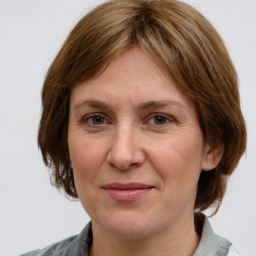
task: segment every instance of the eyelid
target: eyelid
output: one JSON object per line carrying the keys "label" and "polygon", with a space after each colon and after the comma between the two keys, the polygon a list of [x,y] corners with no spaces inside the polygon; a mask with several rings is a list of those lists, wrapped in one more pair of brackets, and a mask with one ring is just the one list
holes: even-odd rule
{"label": "eyelid", "polygon": [[174,122],[174,118],[168,115],[162,113],[156,112],[157,113],[150,114],[147,119],[146,123],[148,123],[152,118],[160,116],[161,117],[163,117],[167,119],[168,121],[167,123],[160,125],[155,124],[154,126],[160,126],[158,127],[163,126],[164,126],[173,122]]}
{"label": "eyelid", "polygon": [[[104,113],[98,112],[94,112],[96,113],[92,113],[84,115],[80,118],[79,123],[80,124],[91,126],[95,126],[99,127],[99,126],[111,123],[111,121],[109,117]],[[162,125],[162,127],[172,123],[176,120],[175,119],[169,115],[163,113],[155,112],[157,113],[152,113],[146,117],[146,121],[142,123],[147,124],[149,124],[149,123],[151,119],[159,116],[162,117],[166,118],[167,122],[163,124],[151,124],[149,125],[155,126],[160,128]],[[89,124],[88,121],[91,118],[95,117],[98,116],[104,119],[104,123],[96,125],[97,124]]]}
{"label": "eyelid", "polygon": [[[91,118],[98,116],[102,118],[106,121],[109,122],[108,118],[106,118],[106,115],[102,113],[98,112],[94,113],[88,114],[82,116],[79,122],[81,124],[86,124],[86,122],[88,126],[100,126],[100,124],[98,125],[89,124],[87,121]],[[102,125],[105,124],[104,122]]]}

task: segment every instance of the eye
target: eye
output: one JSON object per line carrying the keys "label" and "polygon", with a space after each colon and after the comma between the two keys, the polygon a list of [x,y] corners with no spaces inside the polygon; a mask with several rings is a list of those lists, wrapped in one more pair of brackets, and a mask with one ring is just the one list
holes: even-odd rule
{"label": "eye", "polygon": [[106,123],[107,121],[103,116],[96,114],[95,115],[91,115],[87,117],[86,116],[83,120],[83,123],[85,123],[91,126],[96,126],[101,125]]}
{"label": "eye", "polygon": [[154,122],[154,123],[158,125],[162,125],[166,123],[168,121],[166,117],[160,116],[155,116],[154,118],[153,116]]}
{"label": "eye", "polygon": [[162,114],[156,114],[150,118],[148,122],[150,124],[158,126],[161,126],[171,122],[172,121],[171,118],[168,117]]}

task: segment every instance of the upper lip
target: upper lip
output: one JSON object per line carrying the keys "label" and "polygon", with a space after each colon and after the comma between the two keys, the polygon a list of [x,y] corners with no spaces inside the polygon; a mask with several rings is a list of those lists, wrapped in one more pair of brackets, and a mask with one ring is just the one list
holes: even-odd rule
{"label": "upper lip", "polygon": [[133,189],[147,189],[154,188],[154,186],[146,184],[138,183],[109,183],[110,184],[106,184],[102,186],[102,188],[107,189],[126,190]]}

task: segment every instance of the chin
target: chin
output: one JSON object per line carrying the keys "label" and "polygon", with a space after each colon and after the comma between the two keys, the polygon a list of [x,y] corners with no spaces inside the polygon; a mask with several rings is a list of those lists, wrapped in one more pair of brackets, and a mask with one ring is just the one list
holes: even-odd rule
{"label": "chin", "polygon": [[140,225],[137,224],[137,221],[133,221],[133,222],[118,223],[113,225],[110,227],[111,229],[112,234],[120,238],[120,239],[129,240],[139,240],[147,237],[151,235],[151,231],[149,227],[147,227]]}
{"label": "chin", "polygon": [[159,223],[157,227],[154,227],[154,223],[158,223],[157,222],[153,220],[142,215],[138,216],[139,215],[131,213],[121,214],[120,212],[119,216],[116,215],[101,223],[100,224],[103,229],[108,233],[110,233],[114,236],[124,240],[139,240],[153,235],[159,228]]}

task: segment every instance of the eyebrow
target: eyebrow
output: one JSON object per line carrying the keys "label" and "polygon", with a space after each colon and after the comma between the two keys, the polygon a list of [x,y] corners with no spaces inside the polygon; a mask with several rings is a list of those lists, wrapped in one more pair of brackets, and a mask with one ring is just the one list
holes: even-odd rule
{"label": "eyebrow", "polygon": [[101,101],[89,99],[87,100],[85,100],[77,103],[74,107],[74,109],[77,109],[83,106],[89,105],[90,106],[95,108],[110,109],[111,109],[111,106]]}
{"label": "eyebrow", "polygon": [[[171,100],[161,100],[157,101],[157,100],[155,101],[150,101],[144,102],[139,104],[138,109],[143,110],[154,108],[156,108],[165,107],[170,105],[176,107],[178,107],[184,109],[185,107],[183,104],[177,101]],[[74,107],[74,109],[77,109],[83,106],[89,105],[91,107],[105,109],[109,110],[112,109],[111,105],[101,101],[90,99],[89,99],[77,103]]]}
{"label": "eyebrow", "polygon": [[171,100],[162,100],[158,101],[150,101],[139,104],[139,109],[144,110],[144,109],[157,108],[163,107],[171,105],[172,106],[179,107],[184,109],[186,107],[183,104],[177,101]]}

